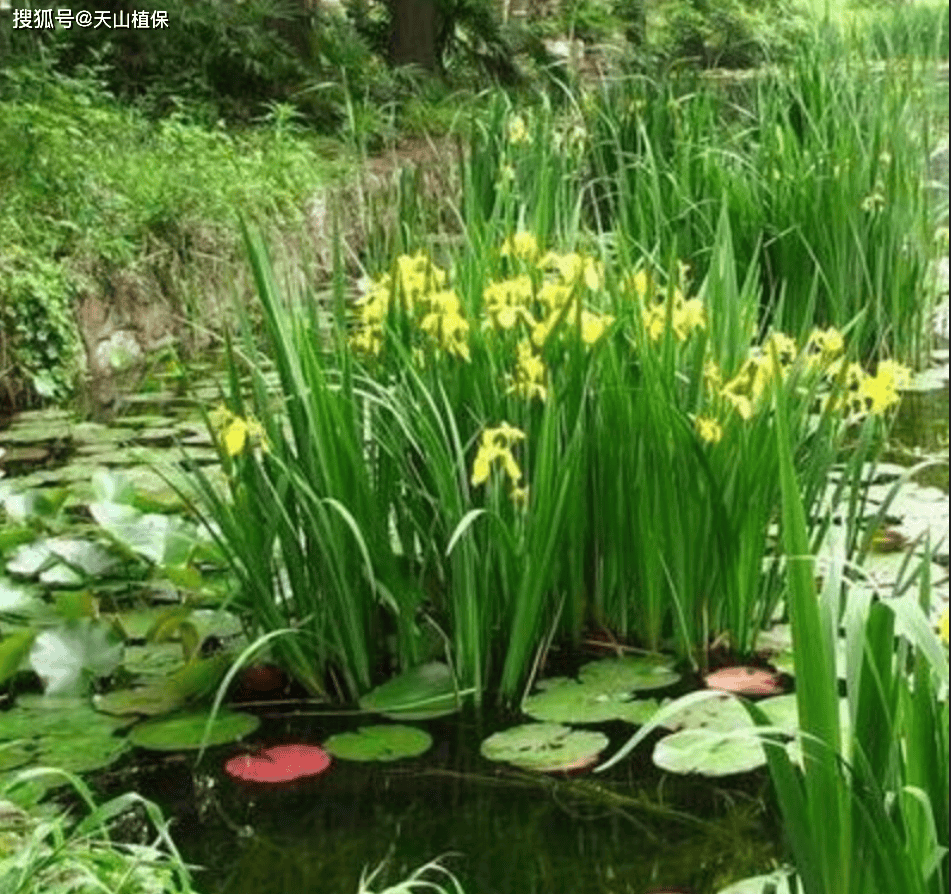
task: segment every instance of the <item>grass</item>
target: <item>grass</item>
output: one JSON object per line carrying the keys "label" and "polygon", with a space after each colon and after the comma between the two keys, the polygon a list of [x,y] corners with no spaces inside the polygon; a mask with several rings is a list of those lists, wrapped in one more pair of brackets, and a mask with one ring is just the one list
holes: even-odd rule
{"label": "grass", "polygon": [[[106,894],[189,894],[192,890],[189,873],[168,833],[168,825],[157,805],[131,792],[98,805],[80,777],[54,768],[35,768],[18,773],[0,794],[0,888],[10,894],[65,894],[77,891],[100,891]],[[50,775],[66,779],[90,812],[77,822],[66,814],[41,808],[29,813],[16,806],[17,788]],[[110,824],[133,808],[142,809],[159,834],[151,845],[118,844],[110,837]]]}

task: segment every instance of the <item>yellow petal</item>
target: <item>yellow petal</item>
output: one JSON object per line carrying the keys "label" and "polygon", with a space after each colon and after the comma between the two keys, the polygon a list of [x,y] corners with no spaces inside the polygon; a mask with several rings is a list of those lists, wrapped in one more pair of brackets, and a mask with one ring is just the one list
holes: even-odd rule
{"label": "yellow petal", "polygon": [[244,420],[240,418],[235,418],[225,431],[223,440],[225,449],[229,456],[235,456],[242,451],[247,440],[248,428]]}
{"label": "yellow petal", "polygon": [[473,469],[470,483],[474,486],[479,486],[489,479],[490,467],[490,452],[482,448],[480,448],[473,464]]}

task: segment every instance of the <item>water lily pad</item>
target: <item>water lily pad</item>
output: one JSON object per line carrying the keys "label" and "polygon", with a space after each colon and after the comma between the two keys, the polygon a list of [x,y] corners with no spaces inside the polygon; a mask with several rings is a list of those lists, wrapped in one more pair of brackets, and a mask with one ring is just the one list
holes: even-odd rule
{"label": "water lily pad", "polygon": [[121,640],[111,626],[92,619],[84,619],[65,623],[55,629],[43,631],[37,635],[30,652],[30,664],[43,681],[44,689],[49,695],[85,691],[93,677],[109,675],[121,662],[123,646]]}
{"label": "water lily pad", "polygon": [[[138,747],[162,751],[175,751],[201,748],[210,713],[203,711],[186,713],[165,718],[143,722],[133,727],[129,734],[129,740]],[[258,717],[247,713],[223,710],[218,712],[209,730],[205,745],[218,745],[238,740],[256,730],[260,722]]]}
{"label": "water lily pad", "polygon": [[156,564],[175,565],[186,562],[197,539],[193,526],[183,520],[161,514],[145,514],[126,504],[107,502],[89,503],[89,511],[104,530],[123,546]]}
{"label": "water lily pad", "polygon": [[540,691],[526,698],[522,705],[523,712],[535,720],[559,723],[598,723],[614,720],[620,720],[634,724],[643,724],[657,711],[658,703],[653,699],[632,699],[629,692],[607,691],[596,678],[581,683],[567,678],[556,678],[543,682]]}
{"label": "water lily pad", "polygon": [[225,771],[231,778],[244,782],[271,784],[289,782],[323,773],[331,764],[330,758],[326,751],[316,746],[297,744],[291,744],[271,747],[255,754],[236,755],[227,761],[224,767]]}
{"label": "water lily pad", "polygon": [[608,744],[608,738],[600,732],[573,730],[569,727],[553,723],[532,723],[518,726],[495,734],[484,740],[480,749],[483,756],[490,760],[508,763],[521,768],[543,772],[577,769],[591,764]]}
{"label": "water lily pad", "polygon": [[698,773],[707,776],[722,776],[751,771],[767,764],[764,748],[756,738],[730,735],[724,732],[707,728],[690,728],[668,735],[656,743],[653,754],[653,760],[656,766],[668,772],[680,774]]}
{"label": "water lily pad", "polygon": [[33,616],[43,604],[29,585],[24,585],[16,583],[5,577],[0,577],[0,614],[4,614],[19,617]]}
{"label": "water lily pad", "polygon": [[102,546],[96,543],[78,538],[64,537],[56,537],[47,539],[46,546],[63,562],[86,575],[91,576],[105,575],[112,571],[117,563],[115,558]]}
{"label": "water lily pad", "polygon": [[123,666],[129,673],[141,678],[150,679],[165,677],[182,665],[183,653],[181,644],[173,642],[166,643],[150,643],[143,645],[126,646],[123,662]]}
{"label": "water lily pad", "polygon": [[415,757],[426,752],[432,746],[432,738],[428,733],[417,728],[398,724],[387,725],[383,724],[361,727],[355,732],[347,732],[333,735],[323,743],[323,747],[332,755],[340,759],[358,761],[389,761]]}
{"label": "water lily pad", "polygon": [[712,697],[683,708],[670,717],[662,726],[672,730],[695,729],[705,729],[713,731],[729,731],[745,728],[751,728],[754,724],[742,703],[730,695],[724,694],[719,697]]}
{"label": "water lily pad", "polygon": [[132,688],[119,689],[93,697],[93,704],[98,711],[118,717],[127,716],[155,716],[169,713],[181,707],[182,701],[175,692],[162,685],[150,685]]}
{"label": "water lily pad", "polygon": [[363,696],[359,703],[364,710],[376,712],[395,719],[418,720],[444,716],[459,710],[460,702],[451,671],[445,663],[431,662],[416,667],[390,680]]}
{"label": "water lily pad", "polygon": [[86,580],[85,576],[64,564],[58,563],[40,573],[39,577],[39,581],[44,584],[51,587],[80,587]]}
{"label": "water lily pad", "polygon": [[776,695],[782,693],[784,689],[778,674],[757,667],[741,666],[723,667],[708,674],[703,678],[708,688],[715,689],[747,696],[758,695]]}
{"label": "water lily pad", "polygon": [[682,676],[673,669],[672,662],[664,656],[645,655],[617,658],[607,658],[586,664],[579,670],[579,679],[583,683],[598,687],[605,692],[618,694],[650,690],[667,687],[679,681]]}
{"label": "water lily pad", "polygon": [[36,576],[45,568],[58,561],[44,539],[35,543],[24,544],[18,547],[6,564],[7,571],[11,574],[28,577]]}
{"label": "water lily pad", "polygon": [[85,772],[107,766],[122,754],[128,746],[126,739],[116,736],[117,720],[95,712],[86,699],[73,697],[20,696],[13,708],[3,714],[3,723],[0,727],[0,748],[7,742],[15,742],[32,753],[32,765],[52,765],[75,772]]}

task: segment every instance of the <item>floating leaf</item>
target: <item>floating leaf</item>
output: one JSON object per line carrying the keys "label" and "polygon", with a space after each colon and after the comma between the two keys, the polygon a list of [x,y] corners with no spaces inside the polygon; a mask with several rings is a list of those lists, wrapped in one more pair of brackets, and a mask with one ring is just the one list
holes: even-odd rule
{"label": "floating leaf", "polygon": [[95,712],[86,699],[72,697],[20,696],[13,708],[3,714],[3,722],[0,726],[0,746],[9,741],[17,741],[32,752],[32,763],[37,765],[48,764],[79,773],[101,768],[114,761],[127,747],[126,740],[115,735],[117,723],[114,719]]}
{"label": "floating leaf", "polygon": [[183,703],[176,693],[160,684],[126,689],[119,689],[93,697],[93,704],[98,711],[115,716],[153,716],[171,713],[181,707]]}
{"label": "floating leaf", "polygon": [[179,565],[186,562],[197,539],[191,526],[183,520],[160,514],[143,514],[131,506],[109,502],[94,502],[89,504],[89,511],[104,530],[129,550],[144,557],[155,564]]}
{"label": "floating leaf", "polygon": [[37,576],[40,572],[58,560],[48,546],[44,539],[35,543],[27,543],[18,547],[6,564],[7,571],[12,574],[29,577]]}
{"label": "floating leaf", "polygon": [[93,677],[108,675],[120,664],[122,656],[122,642],[111,626],[89,619],[68,622],[57,628],[39,633],[34,641],[30,654],[30,664],[43,681],[44,689],[48,694],[59,694],[85,691]]}
{"label": "floating leaf", "polygon": [[555,772],[561,770],[577,769],[592,764],[608,743],[607,737],[599,732],[573,730],[569,727],[553,723],[533,723],[518,726],[495,734],[484,740],[480,749],[483,756],[490,760],[508,763],[521,768],[543,772]]}
{"label": "floating leaf", "polygon": [[583,683],[598,687],[605,692],[620,694],[664,688],[678,682],[682,676],[674,670],[671,662],[668,658],[658,655],[643,655],[618,658],[607,658],[585,664],[579,671],[579,679]]}
{"label": "floating leaf", "polygon": [[752,728],[754,725],[745,708],[736,698],[724,693],[722,696],[708,698],[679,710],[662,725],[671,730],[690,729],[706,729],[716,731],[729,731],[745,728]]}
{"label": "floating leaf", "polygon": [[222,710],[217,713],[205,739],[205,731],[210,715],[207,711],[187,713],[141,723],[132,728],[129,734],[129,741],[136,746],[153,750],[170,751],[196,749],[201,748],[203,737],[207,746],[219,745],[238,740],[256,730],[260,722],[256,716],[247,713]]}
{"label": "floating leaf", "polygon": [[86,577],[82,574],[66,565],[59,563],[39,573],[39,578],[40,582],[51,587],[79,587],[86,581]]}
{"label": "floating leaf", "polygon": [[785,690],[777,674],[760,668],[747,666],[734,666],[722,668],[708,674],[703,678],[708,688],[720,690],[746,696],[757,695],[779,695]]}
{"label": "floating leaf", "polygon": [[236,755],[225,763],[224,769],[229,776],[239,781],[270,784],[287,782],[321,774],[329,767],[331,762],[327,752],[316,746],[297,744],[290,744],[271,747],[256,754]]}
{"label": "floating leaf", "polygon": [[653,754],[653,760],[656,766],[671,773],[686,774],[697,773],[707,776],[722,776],[751,771],[766,764],[765,749],[751,731],[748,737],[741,735],[732,736],[728,733],[707,728],[690,728],[668,735],[656,743]]}
{"label": "floating leaf", "polygon": [[71,567],[89,576],[97,576],[107,574],[114,569],[117,563],[115,558],[101,545],[84,539],[65,537],[54,537],[46,541],[48,547],[54,554]]}
{"label": "floating leaf", "polygon": [[21,616],[33,613],[40,603],[29,587],[13,583],[7,577],[0,577],[0,614],[4,614]]}
{"label": "floating leaf", "polygon": [[523,712],[535,720],[559,723],[598,723],[614,720],[620,720],[634,724],[642,724],[651,718],[658,708],[658,701],[651,699],[633,700],[628,692],[619,693],[605,689],[596,678],[579,682],[566,678],[556,678],[542,683],[541,690],[525,699],[522,705]]}
{"label": "floating leaf", "polygon": [[363,696],[359,703],[361,708],[398,719],[417,720],[445,716],[459,710],[460,702],[451,671],[446,664],[439,662],[430,662],[411,669],[385,683]]}
{"label": "floating leaf", "polygon": [[323,747],[332,755],[340,759],[358,761],[389,761],[415,757],[427,751],[432,746],[432,738],[427,732],[413,727],[398,724],[384,725],[361,726],[356,732],[347,732],[333,735],[323,743]]}

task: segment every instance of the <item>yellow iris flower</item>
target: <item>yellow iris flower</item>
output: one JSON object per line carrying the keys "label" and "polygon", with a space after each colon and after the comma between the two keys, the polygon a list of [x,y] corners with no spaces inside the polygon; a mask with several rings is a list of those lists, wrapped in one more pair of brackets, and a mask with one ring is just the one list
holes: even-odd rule
{"label": "yellow iris flower", "polygon": [[514,486],[521,480],[522,474],[511,452],[512,445],[525,437],[523,432],[503,422],[498,427],[485,429],[482,434],[480,444],[473,466],[471,481],[473,486],[481,485],[488,480],[493,464],[499,461]]}

